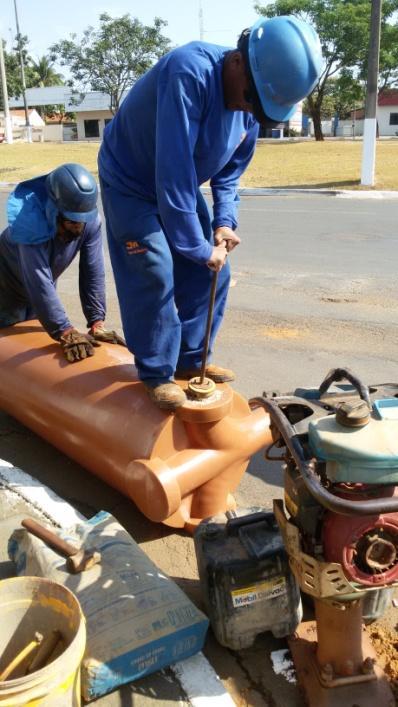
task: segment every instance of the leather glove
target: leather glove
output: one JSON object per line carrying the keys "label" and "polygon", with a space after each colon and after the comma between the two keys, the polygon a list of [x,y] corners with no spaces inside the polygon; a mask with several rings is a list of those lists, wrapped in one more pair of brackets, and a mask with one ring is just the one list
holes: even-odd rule
{"label": "leather glove", "polygon": [[64,355],[67,361],[71,363],[81,360],[94,355],[94,346],[97,347],[101,345],[90,336],[81,333],[75,329],[71,329],[62,335],[59,340]]}
{"label": "leather glove", "polygon": [[124,339],[115,331],[106,329],[103,322],[99,322],[91,326],[89,330],[89,336],[94,338],[97,341],[114,344],[118,344],[126,347],[126,343]]}

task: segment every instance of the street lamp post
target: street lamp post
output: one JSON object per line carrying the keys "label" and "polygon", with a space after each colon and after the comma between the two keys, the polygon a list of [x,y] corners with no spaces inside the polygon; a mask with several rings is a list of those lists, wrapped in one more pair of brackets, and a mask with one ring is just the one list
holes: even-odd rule
{"label": "street lamp post", "polygon": [[199,0],[199,31],[200,41],[204,41],[204,18],[203,13],[202,0]]}
{"label": "street lamp post", "polygon": [[2,92],[4,108],[5,132],[5,138],[8,144],[13,144],[13,137],[12,126],[9,109],[8,96],[5,67],[3,47],[3,40],[0,34],[0,69]]}
{"label": "street lamp post", "polygon": [[382,6],[382,0],[372,0],[369,54],[368,68],[367,91],[365,110],[364,132],[361,182],[362,185],[373,186],[375,177],[376,140],[377,118],[378,88],[379,62]]}
{"label": "street lamp post", "polygon": [[25,115],[25,120],[26,138],[27,142],[32,143],[32,129],[30,124],[29,117],[26,95],[26,87],[23,55],[21,45],[21,35],[19,25],[18,13],[17,8],[17,4],[16,0],[14,0],[15,15],[17,34],[18,46],[20,61],[21,75],[23,94],[24,107]]}

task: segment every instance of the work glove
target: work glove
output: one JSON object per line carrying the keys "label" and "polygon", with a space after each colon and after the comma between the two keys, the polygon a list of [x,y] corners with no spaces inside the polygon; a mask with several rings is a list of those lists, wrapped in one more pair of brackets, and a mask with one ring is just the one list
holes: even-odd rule
{"label": "work glove", "polygon": [[104,322],[97,322],[90,327],[89,332],[89,336],[94,338],[95,341],[97,341],[114,344],[118,344],[126,347],[126,342],[117,332],[113,330],[109,330],[105,328]]}
{"label": "work glove", "polygon": [[93,337],[81,333],[75,329],[70,329],[59,338],[59,342],[62,348],[66,360],[71,363],[81,360],[94,355],[94,347],[101,346]]}

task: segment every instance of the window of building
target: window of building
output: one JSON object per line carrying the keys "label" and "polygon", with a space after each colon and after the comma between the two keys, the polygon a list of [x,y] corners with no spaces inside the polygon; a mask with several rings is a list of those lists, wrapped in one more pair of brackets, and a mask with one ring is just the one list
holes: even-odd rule
{"label": "window of building", "polygon": [[84,124],[85,136],[87,138],[98,138],[99,136],[99,121],[97,120],[84,120]]}
{"label": "window of building", "polygon": [[390,113],[390,125],[398,125],[398,113]]}

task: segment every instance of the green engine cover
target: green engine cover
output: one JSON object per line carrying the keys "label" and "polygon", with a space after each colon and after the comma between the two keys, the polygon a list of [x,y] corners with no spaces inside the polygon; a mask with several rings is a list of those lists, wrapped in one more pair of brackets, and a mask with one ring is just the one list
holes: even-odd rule
{"label": "green engine cover", "polygon": [[350,428],[337,423],[335,415],[326,416],[309,423],[309,443],[313,454],[320,461],[326,461],[326,474],[330,481],[335,482],[363,483],[372,484],[398,484],[398,419],[380,417],[377,411],[373,413],[368,424],[360,428]]}

